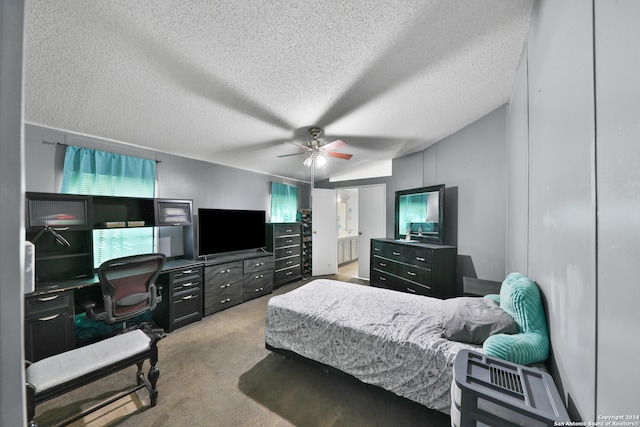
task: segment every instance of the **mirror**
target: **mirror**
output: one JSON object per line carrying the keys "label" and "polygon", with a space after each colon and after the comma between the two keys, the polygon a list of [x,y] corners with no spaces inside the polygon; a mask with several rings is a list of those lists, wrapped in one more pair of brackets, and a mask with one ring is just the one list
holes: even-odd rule
{"label": "mirror", "polygon": [[422,242],[443,243],[444,221],[444,197],[445,185],[432,186],[400,191],[396,192],[395,209],[395,238],[399,240]]}

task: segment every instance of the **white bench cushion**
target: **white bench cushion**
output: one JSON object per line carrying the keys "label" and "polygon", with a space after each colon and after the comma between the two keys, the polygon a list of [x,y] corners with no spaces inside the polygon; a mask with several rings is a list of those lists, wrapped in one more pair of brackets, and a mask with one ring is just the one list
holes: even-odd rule
{"label": "white bench cushion", "polygon": [[32,364],[26,369],[26,380],[35,387],[36,394],[65,383],[79,377],[142,352],[149,349],[151,340],[142,330],[133,330],[92,344],[46,358]]}

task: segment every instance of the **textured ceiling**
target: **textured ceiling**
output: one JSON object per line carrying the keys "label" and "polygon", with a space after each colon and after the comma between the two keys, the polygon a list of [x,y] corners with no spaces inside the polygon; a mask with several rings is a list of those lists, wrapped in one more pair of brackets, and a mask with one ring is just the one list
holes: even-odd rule
{"label": "textured ceiling", "polygon": [[309,170],[301,165],[304,156],[276,157],[300,151],[284,141],[307,142],[306,128],[319,125],[326,132],[320,139],[327,143],[339,137],[349,145],[339,151],[353,154],[352,160],[330,159],[327,167],[316,172],[316,180],[366,167],[368,162],[395,158],[423,149],[499,107],[508,100],[526,36],[534,0],[319,0],[315,1],[273,0],[26,0],[25,67],[25,122],[114,140],[167,153],[300,180],[309,180]]}

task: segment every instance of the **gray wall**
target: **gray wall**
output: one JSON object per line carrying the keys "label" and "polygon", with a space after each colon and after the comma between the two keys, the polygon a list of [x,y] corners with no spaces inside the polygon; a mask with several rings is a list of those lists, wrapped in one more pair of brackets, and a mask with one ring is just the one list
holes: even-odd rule
{"label": "gray wall", "polygon": [[445,182],[449,195],[445,202],[446,215],[445,230],[447,243],[454,244],[458,247],[459,275],[499,281],[504,279],[506,271],[506,198],[507,194],[506,171],[506,106],[502,106],[479,120],[439,142],[434,149],[425,151],[425,165],[429,164],[431,156],[435,157],[436,171],[435,182],[425,182],[426,185]]}
{"label": "gray wall", "polygon": [[640,233],[640,176],[637,165],[640,160],[640,146],[636,141],[640,128],[637,118],[640,95],[637,80],[640,70],[640,61],[634,50],[640,38],[635,19],[640,12],[640,4],[631,0],[614,2],[570,0],[562,2],[543,0],[538,2],[534,11],[526,55],[521,64],[509,107],[509,262],[510,267],[524,271],[538,283],[546,299],[552,344],[551,367],[573,420],[597,421],[597,415],[615,415],[638,414],[637,388],[640,378],[636,355],[640,349],[637,333],[640,317],[636,302],[640,299],[636,270],[632,267],[640,254],[637,238]]}
{"label": "gray wall", "polygon": [[598,230],[597,239],[598,262],[597,267],[597,373],[596,414],[639,414],[640,400],[638,396],[640,340],[637,333],[640,326],[640,287],[638,283],[638,261],[640,257],[640,157],[640,121],[638,117],[640,110],[640,86],[638,82],[640,67],[638,18],[640,14],[640,3],[636,0],[621,0],[617,1],[597,0],[595,4],[596,110],[596,134]]}
{"label": "gray wall", "polygon": [[0,408],[0,426],[22,426],[26,424],[24,397],[25,392],[23,327],[24,251],[24,188],[22,123],[23,115],[22,90],[22,62],[24,3],[20,0],[3,0],[0,4],[0,194],[0,216],[2,223],[0,230]]}
{"label": "gray wall", "polygon": [[595,136],[593,78],[593,49],[592,4],[581,0],[568,0],[563,2],[541,1],[537,5],[528,40],[529,157],[529,276],[538,283],[547,299],[554,365],[567,398],[568,409],[575,418],[594,420],[596,340],[595,333],[596,311],[596,252],[596,222],[594,176],[594,150]]}

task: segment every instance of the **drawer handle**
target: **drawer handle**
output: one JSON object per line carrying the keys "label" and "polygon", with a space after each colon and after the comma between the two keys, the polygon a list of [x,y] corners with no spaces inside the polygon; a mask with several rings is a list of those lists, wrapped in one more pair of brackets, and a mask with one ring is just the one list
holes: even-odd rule
{"label": "drawer handle", "polygon": [[183,271],[183,274],[189,274],[193,272],[193,270],[189,269],[191,270],[187,270]]}
{"label": "drawer handle", "polygon": [[195,284],[192,282],[187,282],[189,283],[185,283],[181,285],[183,287],[187,287],[192,286]]}
{"label": "drawer handle", "polygon": [[415,290],[411,288],[406,288],[407,290],[408,291],[412,293],[416,293],[416,290]]}
{"label": "drawer handle", "polygon": [[256,267],[261,266],[265,265],[264,264],[264,262],[259,262],[261,263],[256,263],[255,265]]}
{"label": "drawer handle", "polygon": [[384,281],[388,280],[384,277],[379,277],[379,280]]}
{"label": "drawer handle", "polygon": [[54,300],[58,298],[60,296],[58,295],[54,295],[54,296],[39,298],[37,299],[41,302],[45,302]]}
{"label": "drawer handle", "polygon": [[225,285],[221,285],[221,289],[224,289],[229,287],[232,285],[229,283]]}
{"label": "drawer handle", "polygon": [[375,249],[374,247],[374,251],[379,251],[377,252],[381,251],[381,249],[376,247]]}
{"label": "drawer handle", "polygon": [[400,252],[396,252],[394,251],[391,253],[395,256],[399,256],[401,255]]}
{"label": "drawer handle", "polygon": [[60,314],[59,313],[54,315],[42,318],[39,318],[39,321],[47,321],[52,320],[60,316]]}
{"label": "drawer handle", "polygon": [[289,271],[284,274],[289,275],[293,274],[293,271]]}
{"label": "drawer handle", "polygon": [[388,265],[385,263],[380,262],[379,264],[381,267],[385,267]]}
{"label": "drawer handle", "polygon": [[286,232],[291,232],[294,230],[290,229],[286,229]]}
{"label": "drawer handle", "polygon": [[230,300],[232,299],[228,298],[219,302],[222,304],[226,304],[224,303],[230,302]]}
{"label": "drawer handle", "polygon": [[262,274],[254,277],[256,278],[254,279],[259,279],[264,277],[264,275]]}
{"label": "drawer handle", "polygon": [[188,300],[194,298],[194,295],[190,295],[183,297],[182,300]]}
{"label": "drawer handle", "polygon": [[290,260],[285,263],[286,265],[290,265],[294,263],[292,262],[294,261]]}
{"label": "drawer handle", "polygon": [[407,271],[407,274],[412,276],[416,276],[416,273],[411,271]]}
{"label": "drawer handle", "polygon": [[284,252],[287,254],[291,254],[294,252],[291,250],[287,251]]}
{"label": "drawer handle", "polygon": [[425,258],[416,256],[416,260],[423,262],[427,260]]}
{"label": "drawer handle", "polygon": [[231,271],[230,269],[225,269],[227,270],[221,270],[221,274],[223,274],[227,273]]}
{"label": "drawer handle", "polygon": [[255,289],[255,292],[259,292],[263,291],[263,288],[258,288],[260,289]]}

